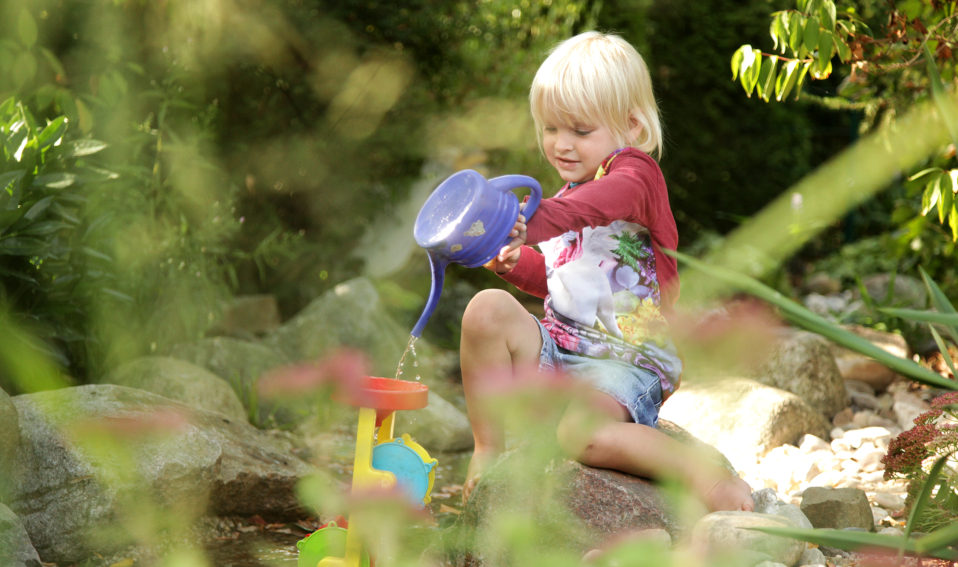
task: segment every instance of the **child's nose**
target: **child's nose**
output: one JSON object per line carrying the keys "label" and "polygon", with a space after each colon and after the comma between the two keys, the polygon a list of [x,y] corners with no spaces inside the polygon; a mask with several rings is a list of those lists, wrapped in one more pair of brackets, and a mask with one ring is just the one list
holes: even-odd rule
{"label": "child's nose", "polygon": [[574,137],[569,133],[563,133],[565,132],[559,134],[556,144],[556,148],[560,150],[567,151],[573,149],[573,145]]}

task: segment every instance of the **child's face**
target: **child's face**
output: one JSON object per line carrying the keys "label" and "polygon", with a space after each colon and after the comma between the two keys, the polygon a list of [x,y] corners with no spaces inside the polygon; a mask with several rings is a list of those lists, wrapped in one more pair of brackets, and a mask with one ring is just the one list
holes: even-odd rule
{"label": "child's face", "polygon": [[576,123],[572,124],[545,123],[543,131],[542,142],[544,152],[548,160],[564,181],[577,183],[592,180],[603,160],[621,146],[607,126]]}

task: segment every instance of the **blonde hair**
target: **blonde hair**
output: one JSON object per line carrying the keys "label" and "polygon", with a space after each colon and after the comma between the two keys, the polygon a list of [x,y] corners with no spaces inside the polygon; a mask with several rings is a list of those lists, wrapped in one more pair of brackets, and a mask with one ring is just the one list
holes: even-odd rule
{"label": "blonde hair", "polygon": [[[547,123],[573,125],[577,123],[606,126],[612,132],[620,146],[633,146],[658,158],[662,151],[662,131],[657,104],[654,97],[649,71],[643,59],[633,46],[619,36],[590,31],[570,38],[557,45],[539,68],[533,80],[529,94],[531,111],[541,146],[542,129]],[[637,140],[628,140],[633,115],[641,127]]]}

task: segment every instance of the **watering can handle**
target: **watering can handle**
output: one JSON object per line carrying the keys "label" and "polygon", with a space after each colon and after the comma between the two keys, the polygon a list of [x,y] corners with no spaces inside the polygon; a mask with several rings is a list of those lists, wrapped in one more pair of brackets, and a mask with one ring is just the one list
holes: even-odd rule
{"label": "watering can handle", "polygon": [[505,192],[522,187],[527,187],[531,189],[530,196],[523,209],[522,212],[528,222],[536,210],[542,198],[542,190],[541,186],[537,180],[529,176],[512,174],[514,175],[505,175],[493,178],[488,181],[491,187],[497,190]]}

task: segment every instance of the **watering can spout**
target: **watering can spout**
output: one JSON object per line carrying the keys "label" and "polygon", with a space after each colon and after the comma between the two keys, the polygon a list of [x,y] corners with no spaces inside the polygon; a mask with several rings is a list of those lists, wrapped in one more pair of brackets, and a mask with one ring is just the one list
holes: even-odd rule
{"label": "watering can spout", "polygon": [[442,289],[444,280],[444,274],[448,262],[438,257],[432,253],[428,254],[431,271],[431,283],[429,297],[422,313],[419,319],[412,330],[411,335],[417,338],[421,337],[422,332],[425,326],[438,304]]}

